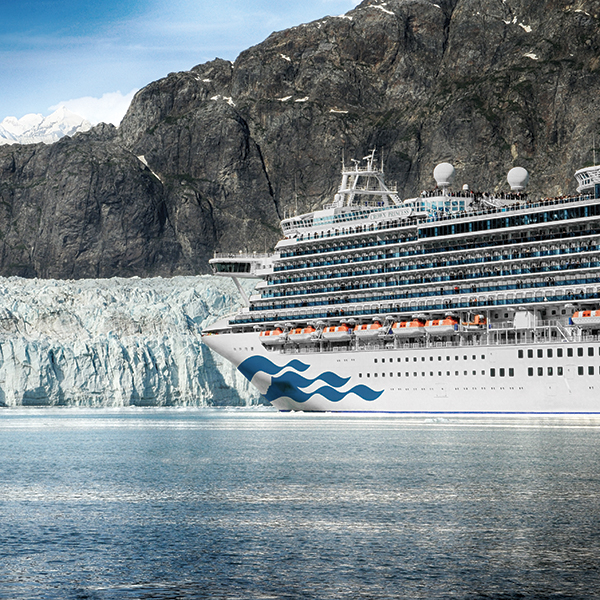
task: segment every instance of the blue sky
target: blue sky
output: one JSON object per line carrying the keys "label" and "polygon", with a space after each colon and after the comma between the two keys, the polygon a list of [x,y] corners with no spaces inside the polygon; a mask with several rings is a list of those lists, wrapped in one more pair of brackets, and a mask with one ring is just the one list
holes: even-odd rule
{"label": "blue sky", "polygon": [[357,0],[188,0],[21,0],[4,3],[0,25],[0,121],[7,116],[21,117],[28,113],[50,114],[53,108],[63,104],[93,121],[110,119],[100,117],[119,113],[133,91],[174,71],[184,70],[217,57],[234,60],[241,51],[263,40],[272,32],[330,15],[343,14],[358,4]]}

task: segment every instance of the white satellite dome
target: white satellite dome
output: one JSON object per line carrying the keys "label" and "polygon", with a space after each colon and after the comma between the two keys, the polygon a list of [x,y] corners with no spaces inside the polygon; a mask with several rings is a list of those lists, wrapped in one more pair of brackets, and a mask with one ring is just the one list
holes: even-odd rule
{"label": "white satellite dome", "polygon": [[511,191],[520,191],[524,190],[527,185],[529,179],[529,175],[526,169],[522,167],[513,167],[508,173],[507,177],[507,181],[511,187]]}
{"label": "white satellite dome", "polygon": [[441,163],[436,166],[434,170],[433,175],[438,187],[446,187],[450,186],[455,176],[455,170],[453,166],[449,163]]}

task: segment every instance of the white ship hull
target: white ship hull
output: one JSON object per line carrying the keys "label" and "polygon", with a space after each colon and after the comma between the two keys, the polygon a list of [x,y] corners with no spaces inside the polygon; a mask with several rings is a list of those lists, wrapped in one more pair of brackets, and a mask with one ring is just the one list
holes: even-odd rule
{"label": "white ship hull", "polygon": [[[261,344],[257,333],[232,333],[205,337],[205,343],[234,364],[278,410],[345,412],[417,413],[580,414],[600,414],[600,342],[585,342],[524,345],[463,346],[323,352],[311,352],[301,349],[294,353],[265,350]],[[567,357],[567,347],[573,348],[574,357]],[[527,358],[529,349],[533,350],[534,358]],[[559,348],[563,350],[561,359],[557,357]],[[582,348],[583,356],[578,356],[578,348]],[[518,350],[523,350],[523,358],[519,358]]]}
{"label": "white ship hull", "polygon": [[[342,182],[332,202],[321,209],[282,220],[283,236],[272,255],[218,255],[210,261],[215,273],[262,280],[238,314],[205,330],[207,344],[234,364],[274,406],[282,410],[409,413],[600,414],[600,165],[577,171],[578,195],[532,200],[524,191],[529,175],[519,166],[509,171],[510,194],[482,194],[469,191],[448,192],[456,171],[448,162],[435,167],[436,189],[404,201],[383,182],[383,167],[377,169],[373,152],[350,167],[342,166]],[[259,331],[266,340],[275,331],[287,332],[286,344],[267,347],[259,341]],[[343,341],[326,336],[337,327],[351,329]],[[293,336],[308,330],[316,332],[303,340]]]}

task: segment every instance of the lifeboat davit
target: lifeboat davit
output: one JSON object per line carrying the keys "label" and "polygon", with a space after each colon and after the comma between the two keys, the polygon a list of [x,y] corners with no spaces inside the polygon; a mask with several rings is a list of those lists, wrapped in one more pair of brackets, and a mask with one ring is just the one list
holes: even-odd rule
{"label": "lifeboat davit", "polygon": [[288,335],[289,340],[295,343],[308,343],[312,342],[316,332],[315,328],[311,326],[308,326],[304,328],[296,328],[291,330]]}
{"label": "lifeboat davit", "polygon": [[425,332],[424,328],[425,324],[425,320],[415,318],[415,319],[408,321],[397,322],[392,325],[392,332],[394,336],[407,337],[412,337],[423,336]]}
{"label": "lifeboat davit", "polygon": [[472,320],[467,322],[462,322],[462,325],[465,330],[470,331],[485,329],[487,325],[487,318],[483,315],[479,314],[474,316]]}
{"label": "lifeboat davit", "polygon": [[572,319],[573,324],[584,327],[600,326],[600,310],[586,310],[584,311],[578,311],[573,314]]}
{"label": "lifeboat davit", "polygon": [[453,333],[458,330],[458,319],[453,316],[447,316],[443,319],[435,320],[430,320],[426,322],[425,327],[426,332],[432,335],[447,335]]}
{"label": "lifeboat davit", "polygon": [[350,340],[352,334],[352,330],[347,324],[343,324],[339,326],[329,326],[324,328],[322,335],[325,340],[330,341],[345,341]]}
{"label": "lifeboat davit", "polygon": [[267,346],[280,345],[284,344],[287,339],[287,334],[285,334],[281,328],[277,328],[273,330],[260,331],[259,338],[262,344]]}
{"label": "lifeboat davit", "polygon": [[382,324],[378,321],[368,324],[357,325],[354,329],[354,333],[357,338],[362,339],[373,339],[377,338],[382,328]]}

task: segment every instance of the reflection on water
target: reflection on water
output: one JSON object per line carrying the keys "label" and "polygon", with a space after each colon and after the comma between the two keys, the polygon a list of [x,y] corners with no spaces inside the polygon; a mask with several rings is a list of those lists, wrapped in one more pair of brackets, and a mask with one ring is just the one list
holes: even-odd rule
{"label": "reflection on water", "polygon": [[1,540],[0,549],[0,598],[12,599],[327,598],[592,598],[600,587],[600,509],[600,420],[567,418],[441,418],[339,415],[281,414],[269,410],[135,409],[106,410],[8,410],[0,413]]}

